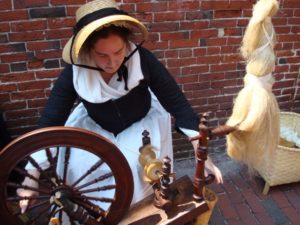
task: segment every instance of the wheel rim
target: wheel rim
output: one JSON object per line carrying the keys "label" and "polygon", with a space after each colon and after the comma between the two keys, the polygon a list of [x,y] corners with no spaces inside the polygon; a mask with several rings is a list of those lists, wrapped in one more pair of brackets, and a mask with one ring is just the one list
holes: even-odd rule
{"label": "wheel rim", "polygon": [[[12,201],[16,204],[19,200],[15,197],[8,196],[8,188],[17,184],[9,182],[9,177],[12,172],[21,161],[33,159],[29,156],[36,152],[46,148],[45,154],[50,151],[55,160],[55,155],[53,149],[56,148],[58,153],[63,146],[66,152],[71,152],[76,148],[100,158],[95,164],[108,165],[104,168],[110,168],[112,173],[102,174],[100,181],[107,179],[107,177],[113,177],[115,184],[108,187],[97,187],[99,188],[114,189],[114,198],[106,199],[102,197],[102,201],[107,201],[111,203],[109,208],[103,211],[104,220],[106,224],[117,224],[129,208],[132,199],[133,191],[133,179],[131,171],[127,161],[117,147],[108,140],[97,134],[80,128],[60,127],[52,127],[48,128],[43,128],[26,134],[18,138],[8,145],[0,154],[0,164],[2,168],[0,171],[0,210],[1,220],[8,224],[21,224],[18,212],[19,208],[18,206],[12,207]],[[74,201],[74,196],[84,198],[86,203],[96,199],[87,198],[89,192],[85,192],[91,186],[83,182],[86,177],[81,179],[84,174],[88,171],[82,173],[72,184],[66,184],[68,179],[64,174],[56,179],[64,181],[57,186],[48,179],[50,186],[47,190],[50,193],[39,191],[39,201],[36,201],[35,207],[47,206],[45,211],[45,215],[49,215],[51,211],[48,206],[52,204],[47,202],[47,196],[53,196],[57,191],[57,189],[67,195],[71,195]],[[55,170],[49,171],[53,179],[57,166]],[[84,205],[81,201],[76,201],[77,204]],[[51,157],[47,156],[48,161],[51,161]],[[17,214],[14,210],[14,207],[17,207]],[[94,211],[89,210],[88,212],[94,214]],[[45,170],[44,177],[47,177]],[[98,161],[103,160],[102,164]],[[93,205],[89,203],[89,206]]]}

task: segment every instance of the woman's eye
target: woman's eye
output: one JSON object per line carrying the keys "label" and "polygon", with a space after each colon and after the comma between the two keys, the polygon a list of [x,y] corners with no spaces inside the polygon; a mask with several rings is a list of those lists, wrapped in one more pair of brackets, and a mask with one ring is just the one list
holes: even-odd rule
{"label": "woman's eye", "polygon": [[103,58],[105,58],[107,56],[102,54],[98,54],[97,53],[98,57]]}

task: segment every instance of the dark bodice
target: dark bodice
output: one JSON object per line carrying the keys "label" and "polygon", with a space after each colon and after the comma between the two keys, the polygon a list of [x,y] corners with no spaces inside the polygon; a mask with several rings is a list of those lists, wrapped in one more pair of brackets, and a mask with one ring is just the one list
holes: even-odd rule
{"label": "dark bodice", "polygon": [[148,112],[151,106],[151,96],[148,87],[147,83],[144,79],[139,85],[129,91],[129,93],[117,99],[108,101],[103,103],[91,103],[83,99],[81,99],[90,117],[103,128],[115,134],[117,134],[128,127],[135,122],[143,118]]}

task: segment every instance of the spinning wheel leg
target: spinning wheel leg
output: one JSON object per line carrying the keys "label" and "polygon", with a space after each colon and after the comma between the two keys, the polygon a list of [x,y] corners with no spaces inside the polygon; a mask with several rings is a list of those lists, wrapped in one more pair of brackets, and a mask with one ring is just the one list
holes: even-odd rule
{"label": "spinning wheel leg", "polygon": [[263,194],[266,195],[267,195],[270,189],[270,186],[266,181],[265,184],[263,191]]}

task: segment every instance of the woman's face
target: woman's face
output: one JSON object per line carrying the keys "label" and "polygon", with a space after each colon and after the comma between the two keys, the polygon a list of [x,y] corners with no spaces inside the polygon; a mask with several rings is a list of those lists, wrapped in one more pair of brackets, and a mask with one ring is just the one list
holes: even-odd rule
{"label": "woman's face", "polygon": [[91,50],[91,54],[96,63],[97,66],[104,70],[104,72],[108,73],[109,74],[113,74],[118,70],[122,63],[125,57],[126,51],[126,42],[119,36],[114,34],[110,34],[107,38],[101,38],[97,40],[95,44]]}

